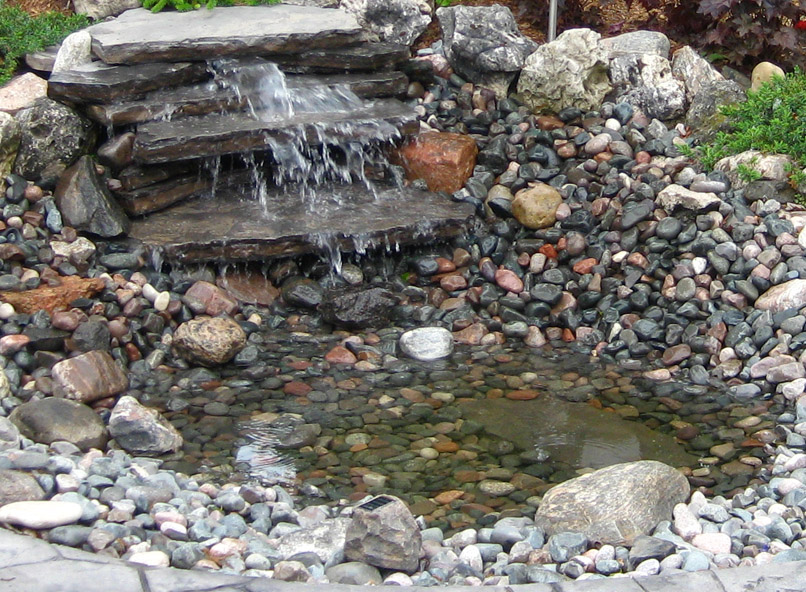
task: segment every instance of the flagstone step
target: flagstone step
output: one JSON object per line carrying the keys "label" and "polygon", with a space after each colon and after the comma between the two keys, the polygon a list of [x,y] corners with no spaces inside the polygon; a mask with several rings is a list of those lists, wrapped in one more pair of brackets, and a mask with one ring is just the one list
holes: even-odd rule
{"label": "flagstone step", "polygon": [[265,210],[258,200],[251,197],[248,189],[219,189],[215,197],[193,199],[132,222],[130,236],[142,240],[157,260],[187,263],[210,261],[232,261],[255,260],[335,249],[362,252],[372,246],[394,248],[398,245],[422,242],[457,235],[467,230],[475,210],[470,204],[454,202],[444,195],[407,188],[384,190],[376,197],[362,185],[321,188],[315,208],[309,210],[305,200],[294,196],[286,186],[274,190],[267,196]]}
{"label": "flagstone step", "polygon": [[[222,88],[211,81],[189,86],[155,91],[140,99],[88,106],[87,113],[90,118],[104,125],[118,126],[141,123],[162,118],[168,119],[178,116],[203,115],[225,111],[238,111],[246,108],[247,100],[245,94],[251,89],[243,88],[238,92],[231,88]],[[326,88],[342,84],[362,98],[394,97],[405,93],[408,83],[407,77],[398,71],[341,75],[301,76],[293,75],[286,78],[289,90],[307,88]]]}
{"label": "flagstone step", "polygon": [[48,81],[48,96],[55,100],[84,103],[111,103],[120,99],[136,97],[151,91],[204,81],[210,78],[206,63],[201,62],[152,63],[129,66],[111,66],[98,61],[79,66],[72,70],[53,73]]}
{"label": "flagstone step", "polygon": [[270,143],[300,136],[310,145],[322,144],[325,139],[336,142],[348,139],[363,140],[378,139],[378,123],[382,122],[394,126],[404,135],[414,133],[420,128],[413,108],[395,99],[380,99],[371,102],[362,108],[347,112],[319,113],[301,113],[293,116],[262,121],[245,112],[220,115],[219,114],[184,118],[171,121],[154,121],[139,125],[133,151],[135,161],[141,164],[152,164],[187,159],[255,151],[270,150]]}
{"label": "flagstone step", "polygon": [[94,53],[107,64],[125,64],[172,61],[201,61],[226,56],[264,55],[271,53],[305,52],[330,47],[343,47],[359,43],[365,34],[353,16],[343,10],[281,4],[267,6],[235,6],[180,12],[167,10],[156,13],[143,9],[128,10],[115,19],[88,27]]}

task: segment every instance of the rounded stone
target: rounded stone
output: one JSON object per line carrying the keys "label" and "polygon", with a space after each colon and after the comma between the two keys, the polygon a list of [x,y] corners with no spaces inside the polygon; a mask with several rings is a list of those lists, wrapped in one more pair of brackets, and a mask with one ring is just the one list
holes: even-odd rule
{"label": "rounded stone", "polygon": [[211,366],[223,364],[231,360],[246,344],[246,334],[237,322],[231,319],[223,317],[210,318],[204,317],[186,322],[179,326],[174,335],[173,345],[178,354],[190,361],[206,366]]}
{"label": "rounded stone", "polygon": [[36,442],[48,444],[58,441],[70,442],[82,450],[87,450],[91,448],[103,449],[108,439],[106,428],[101,417],[88,406],[76,401],[54,397],[26,402],[15,409],[9,418],[17,427],[22,435]]}
{"label": "rounded stone", "polygon": [[546,184],[540,183],[517,192],[512,202],[512,213],[516,220],[524,226],[531,229],[542,229],[553,225],[556,221],[556,212],[562,201],[562,197],[556,189]]}
{"label": "rounded stone", "polygon": [[449,330],[439,327],[422,327],[404,332],[399,339],[399,344],[403,353],[412,358],[422,361],[431,361],[447,357],[453,352],[453,338]]}

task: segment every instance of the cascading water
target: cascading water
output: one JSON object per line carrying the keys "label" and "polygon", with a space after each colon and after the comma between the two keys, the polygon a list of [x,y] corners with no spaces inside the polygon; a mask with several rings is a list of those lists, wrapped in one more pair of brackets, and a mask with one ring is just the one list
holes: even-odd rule
{"label": "cascading water", "polygon": [[[305,125],[291,126],[282,136],[265,138],[272,162],[272,179],[276,186],[291,185],[303,198],[310,211],[314,211],[323,205],[318,198],[317,189],[327,185],[327,198],[338,206],[343,185],[359,181],[376,194],[376,187],[367,174],[368,169],[388,171],[391,167],[383,151],[383,146],[399,138],[400,134],[396,126],[381,120],[361,120],[342,123],[335,127],[316,123],[316,116],[329,113],[349,113],[363,108],[367,104],[345,84],[314,85],[290,83],[283,72],[273,62],[255,61],[245,64],[230,60],[220,60],[211,64],[216,83],[222,87],[231,89],[254,118],[261,121],[277,121],[296,117],[304,119]],[[258,167],[262,164],[251,154],[243,158],[248,167]],[[266,176],[262,173],[255,175],[257,196]]]}

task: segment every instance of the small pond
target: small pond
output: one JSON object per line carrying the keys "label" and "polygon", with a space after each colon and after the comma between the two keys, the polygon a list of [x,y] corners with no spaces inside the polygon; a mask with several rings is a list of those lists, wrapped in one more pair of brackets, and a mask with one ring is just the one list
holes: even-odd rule
{"label": "small pond", "polygon": [[643,378],[644,363],[611,364],[556,344],[538,350],[510,344],[482,348],[459,346],[449,359],[430,363],[391,358],[400,330],[389,329],[365,336],[364,342],[351,347],[363,363],[356,366],[326,363],[325,355],[348,335],[344,333],[322,333],[265,328],[249,336],[254,355],[222,370],[192,370],[155,374],[143,388],[146,403],[161,408],[186,439],[182,458],[170,461],[166,466],[220,483],[248,481],[249,463],[236,461],[239,449],[249,443],[250,420],[277,436],[277,467],[293,464],[297,485],[308,503],[320,504],[359,499],[368,493],[390,493],[404,498],[429,524],[449,530],[493,523],[500,515],[531,515],[538,499],[550,486],[590,469],[631,460],[655,459],[684,469],[692,485],[723,496],[745,487],[766,464],[764,445],[775,440],[775,419],[784,409],[774,400],[739,403],[717,389],[677,382],[655,383]]}

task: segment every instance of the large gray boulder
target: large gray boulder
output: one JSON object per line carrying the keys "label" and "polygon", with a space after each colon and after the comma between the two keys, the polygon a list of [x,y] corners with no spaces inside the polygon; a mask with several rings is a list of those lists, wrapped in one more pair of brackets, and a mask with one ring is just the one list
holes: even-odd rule
{"label": "large gray boulder", "polygon": [[95,128],[91,122],[65,105],[44,97],[35,101],[33,105],[18,112],[15,116],[20,128],[20,143],[14,167],[14,172],[27,179],[52,187],[63,171],[92,149],[95,141]]}
{"label": "large gray boulder", "polygon": [[581,532],[590,540],[608,544],[630,544],[637,536],[650,533],[655,526],[662,521],[671,519],[674,506],[687,500],[690,489],[689,483],[684,475],[672,467],[656,461],[638,461],[610,466],[570,480],[551,489],[543,498],[535,516],[535,524],[550,536],[565,531]]}
{"label": "large gray boulder", "polygon": [[431,22],[432,18],[432,8],[426,0],[342,0],[340,7],[355,16],[358,23],[377,36],[380,41],[403,44],[409,46],[422,34]]}
{"label": "large gray boulder", "polygon": [[436,12],[441,27],[445,54],[457,74],[479,85],[494,91],[499,98],[505,97],[509,87],[518,72],[524,65],[528,56],[538,48],[537,44],[521,34],[509,8],[498,5],[487,7],[456,6],[439,8]]}
{"label": "large gray boulder", "polygon": [[642,110],[648,117],[667,120],[682,116],[687,106],[685,84],[673,76],[670,61],[665,57],[650,54],[646,55],[628,54],[613,59],[610,63],[610,79],[615,90],[616,102],[625,101]]}
{"label": "large gray boulder", "polygon": [[327,568],[342,562],[344,558],[344,552],[345,534],[350,520],[341,516],[331,520],[327,520],[313,527],[296,530],[282,536],[276,548],[278,553],[282,558],[287,559],[302,553],[315,553],[323,565]]}
{"label": "large gray boulder", "polygon": [[583,110],[591,110],[599,107],[611,87],[608,77],[608,55],[602,44],[600,34],[588,29],[571,29],[562,33],[552,42],[541,46],[527,58],[520,76],[517,90],[524,102],[535,111],[545,111],[558,112],[566,107],[575,106]]}
{"label": "large gray boulder", "polygon": [[715,82],[725,81],[724,76],[715,69],[708,61],[703,58],[690,46],[684,46],[675,52],[672,59],[672,74],[685,84],[687,101],[691,102],[707,86]]}
{"label": "large gray boulder", "polygon": [[698,91],[691,99],[685,122],[687,127],[692,130],[692,137],[701,145],[709,143],[715,139],[717,133],[721,131],[729,131],[730,125],[728,118],[720,112],[720,106],[746,101],[746,94],[744,90],[736,81],[723,79],[710,82],[700,87]]}
{"label": "large gray boulder", "polygon": [[10,415],[10,419],[19,430],[22,435],[38,443],[50,444],[56,441],[70,442],[82,450],[87,450],[91,448],[103,449],[108,439],[106,428],[100,416],[88,406],[76,401],[54,397],[39,400],[35,400],[24,403],[16,408]]}
{"label": "large gray boulder", "polygon": [[383,494],[356,507],[347,528],[344,548],[345,558],[352,561],[362,561],[379,568],[396,570],[413,573],[418,567],[422,541],[419,528],[412,514],[400,499]]}
{"label": "large gray boulder", "polygon": [[157,456],[168,453],[177,452],[183,444],[183,438],[176,429],[154,409],[144,407],[133,397],[127,395],[120,398],[110,414],[108,428],[110,434],[121,448],[135,455],[152,456]]}
{"label": "large gray boulder", "polygon": [[77,163],[63,173],[55,190],[54,196],[65,223],[79,230],[83,230],[104,237],[114,237],[128,232],[129,220],[119,203],[113,198],[106,185],[97,173],[93,159],[88,156],[82,156]]}
{"label": "large gray boulder", "polygon": [[669,57],[670,48],[671,44],[667,36],[661,32],[649,31],[636,31],[601,40],[603,45],[608,54],[609,59],[615,58],[626,55],[657,55],[665,58]]}

